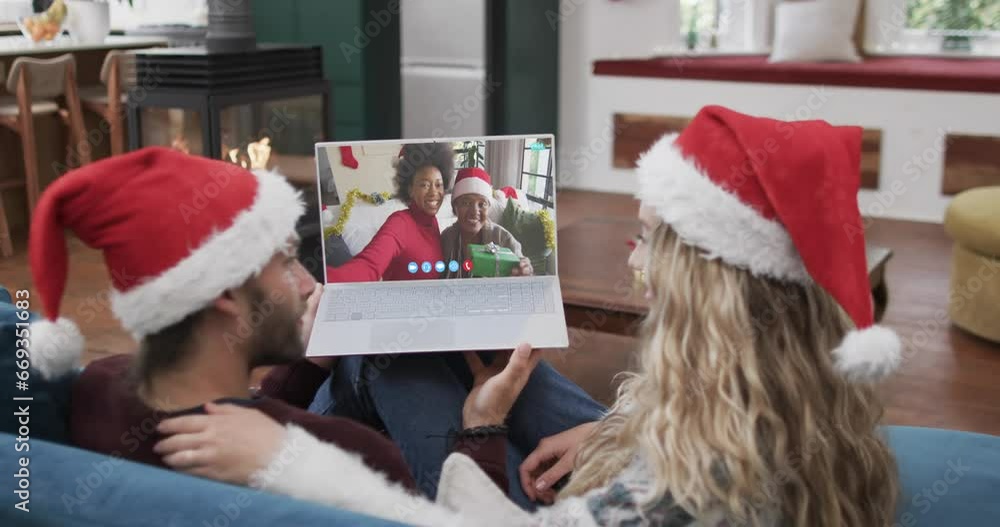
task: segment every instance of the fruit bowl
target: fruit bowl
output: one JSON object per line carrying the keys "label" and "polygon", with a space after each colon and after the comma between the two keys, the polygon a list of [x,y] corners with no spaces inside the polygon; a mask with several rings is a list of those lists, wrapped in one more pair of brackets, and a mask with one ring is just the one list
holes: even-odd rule
{"label": "fruit bowl", "polygon": [[50,42],[62,34],[63,26],[67,17],[67,10],[63,0],[56,0],[46,12],[39,13],[31,16],[19,18],[17,24],[23,35],[27,38],[35,42]]}
{"label": "fruit bowl", "polygon": [[50,42],[62,34],[63,28],[63,22],[45,21],[40,19],[40,15],[29,17],[25,17],[18,20],[17,24],[23,35],[27,38],[35,42]]}

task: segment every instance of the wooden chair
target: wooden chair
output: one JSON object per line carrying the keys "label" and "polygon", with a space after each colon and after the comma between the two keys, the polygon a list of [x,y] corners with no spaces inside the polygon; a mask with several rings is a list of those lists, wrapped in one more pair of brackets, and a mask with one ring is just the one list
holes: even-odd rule
{"label": "wooden chair", "polygon": [[[0,124],[14,131],[21,137],[25,171],[25,180],[0,181],[0,192],[14,188],[25,187],[28,199],[29,217],[33,212],[40,194],[39,169],[37,159],[37,145],[34,130],[34,119],[35,115],[58,114],[70,130],[70,141],[75,146],[79,167],[90,162],[90,147],[86,141],[82,112],[76,84],[76,62],[72,55],[67,54],[50,59],[18,58],[13,63],[6,84],[8,91],[16,96],[0,96]],[[10,240],[8,220],[0,198],[0,255],[10,256],[13,252]],[[63,95],[65,99],[65,108],[60,108],[57,99]]]}
{"label": "wooden chair", "polygon": [[101,85],[82,87],[80,91],[80,97],[84,108],[98,114],[110,124],[111,155],[121,155],[125,149],[125,122],[124,115],[125,89],[135,84],[135,56],[133,51],[112,50],[107,54],[100,73]]}

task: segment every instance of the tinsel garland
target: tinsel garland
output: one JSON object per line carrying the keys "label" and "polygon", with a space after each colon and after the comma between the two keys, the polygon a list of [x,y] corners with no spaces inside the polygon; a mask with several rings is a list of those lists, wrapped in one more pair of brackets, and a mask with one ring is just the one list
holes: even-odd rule
{"label": "tinsel garland", "polygon": [[350,217],[351,211],[356,201],[359,199],[373,205],[381,205],[392,198],[392,194],[388,192],[374,192],[370,194],[364,194],[357,187],[348,192],[346,199],[340,210],[340,215],[335,225],[324,227],[324,238],[334,235],[339,236],[343,234],[344,229]]}
{"label": "tinsel garland", "polygon": [[556,244],[556,235],[554,223],[546,209],[543,209],[538,212],[538,217],[543,227],[546,245],[547,248],[554,249]]}

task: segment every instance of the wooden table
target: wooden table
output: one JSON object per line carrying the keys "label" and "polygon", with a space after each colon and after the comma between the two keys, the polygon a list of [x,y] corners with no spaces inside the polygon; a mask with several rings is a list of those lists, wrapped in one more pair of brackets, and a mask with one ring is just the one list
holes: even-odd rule
{"label": "wooden table", "polygon": [[[558,269],[567,324],[572,327],[626,335],[634,334],[637,324],[648,310],[642,284],[635,282],[634,274],[626,263],[630,252],[627,242],[640,232],[640,224],[637,218],[638,203],[632,196],[597,192],[568,190],[560,192],[557,198],[558,232]],[[888,292],[885,282],[885,267],[893,252],[886,248],[868,245],[866,252],[869,275],[875,306],[875,319],[880,321],[888,301]]]}

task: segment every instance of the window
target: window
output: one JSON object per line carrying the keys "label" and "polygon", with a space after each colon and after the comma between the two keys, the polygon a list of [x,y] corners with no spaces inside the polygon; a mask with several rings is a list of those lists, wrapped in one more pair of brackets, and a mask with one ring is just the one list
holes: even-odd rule
{"label": "window", "polygon": [[907,27],[930,32],[988,36],[992,32],[1000,31],[1000,3],[996,0],[908,0],[906,7]]}
{"label": "window", "polygon": [[719,45],[718,39],[720,30],[719,5],[719,0],[681,0],[680,4],[681,12],[681,22],[680,26],[682,43],[687,50],[718,49]]}
{"label": "window", "polygon": [[679,7],[678,39],[675,48],[666,52],[675,52],[679,49],[698,54],[707,53],[767,53],[770,49],[775,2],[767,0],[680,0]]}
{"label": "window", "polygon": [[1000,0],[885,0],[881,3],[868,2],[867,15],[870,21],[867,25],[866,46],[870,52],[896,54],[932,54],[1000,55]]}
{"label": "window", "polygon": [[471,141],[463,141],[454,143],[455,161],[455,168],[475,168],[473,167],[485,168],[485,141],[469,140]]}
{"label": "window", "polygon": [[553,180],[552,173],[551,138],[525,138],[524,143],[521,182],[519,186],[526,191],[528,199],[541,204],[549,208],[553,208]]}

